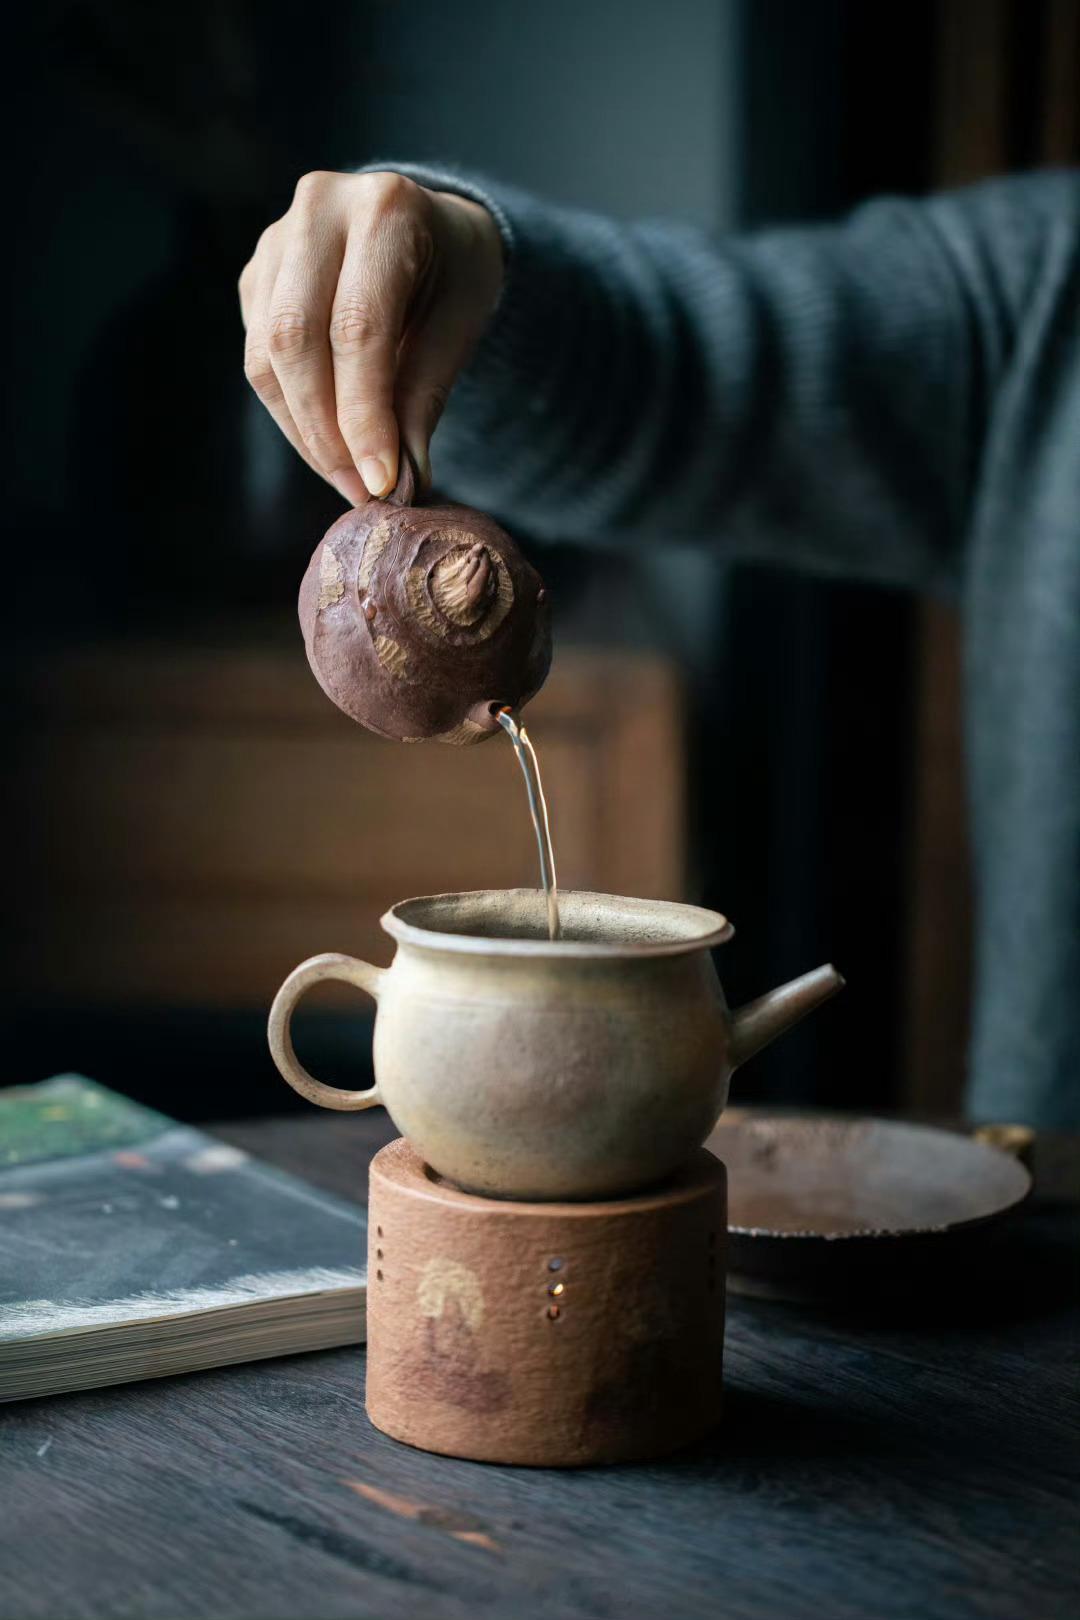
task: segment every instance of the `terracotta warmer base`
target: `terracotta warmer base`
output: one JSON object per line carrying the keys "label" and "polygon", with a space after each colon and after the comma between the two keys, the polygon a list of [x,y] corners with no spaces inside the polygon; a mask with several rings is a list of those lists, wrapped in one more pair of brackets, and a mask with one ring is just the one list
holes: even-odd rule
{"label": "terracotta warmer base", "polygon": [[472,1196],[441,1180],[400,1138],[377,1153],[370,1172],[366,1411],[377,1428],[396,1439],[433,1452],[506,1464],[565,1466],[641,1460],[677,1450],[704,1435],[720,1419],[725,1291],[726,1171],[715,1157],[702,1148],[663,1186],[631,1198],[591,1203],[522,1203]]}

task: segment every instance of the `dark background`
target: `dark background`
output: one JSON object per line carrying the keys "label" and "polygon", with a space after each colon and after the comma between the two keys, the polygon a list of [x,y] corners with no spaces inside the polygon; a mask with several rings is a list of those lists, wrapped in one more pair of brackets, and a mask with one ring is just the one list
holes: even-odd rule
{"label": "dark background", "polygon": [[[1010,166],[1036,161],[1052,4],[966,6],[922,0],[668,0],[667,5],[513,0],[221,3],[158,8],[120,3],[47,3],[21,22],[9,56],[10,260],[7,520],[15,729],[10,758],[19,772],[19,678],[26,666],[102,638],[243,635],[288,616],[308,552],[341,503],[289,453],[243,382],[235,281],[262,227],[286,209],[297,177],[310,168],[349,168],[374,159],[447,159],[619,217],[666,213],[717,230],[829,217],[884,189],[918,194],[942,179],[942,56],[958,24],[977,43],[991,13],[1010,70],[994,103],[1002,155]],[[663,542],[627,569],[622,598],[597,610],[596,561],[571,533],[542,560],[571,642],[651,647],[679,659],[690,697],[690,893],[737,919],[740,949],[723,964],[732,1001],[831,958],[850,974],[842,1018],[831,1008],[756,1063],[752,1095],[886,1108],[909,1100],[910,939],[918,884],[919,692],[925,656],[919,605],[900,595],[739,567]],[[188,1118],[288,1105],[264,1054],[261,1009],[91,1006],[25,990],[17,999],[6,1081],[76,1067]],[[356,1020],[312,1014],[306,1039],[332,1067],[357,1046]],[[961,131],[979,118],[978,97],[945,106],[945,127]],[[34,927],[33,902],[22,900],[16,928]],[[65,807],[77,840],[78,804]]]}

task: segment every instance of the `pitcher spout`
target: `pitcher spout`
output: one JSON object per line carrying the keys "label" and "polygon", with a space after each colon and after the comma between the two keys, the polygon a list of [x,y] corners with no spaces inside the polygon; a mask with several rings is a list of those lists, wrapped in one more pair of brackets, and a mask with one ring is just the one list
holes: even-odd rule
{"label": "pitcher spout", "polygon": [[803,975],[765,994],[733,1013],[731,1017],[731,1060],[733,1068],[739,1066],[843,988],[845,980],[830,963]]}

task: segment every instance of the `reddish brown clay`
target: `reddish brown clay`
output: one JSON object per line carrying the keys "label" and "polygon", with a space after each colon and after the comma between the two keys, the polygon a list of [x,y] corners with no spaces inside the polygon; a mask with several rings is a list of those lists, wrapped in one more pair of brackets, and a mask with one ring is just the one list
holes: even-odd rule
{"label": "reddish brown clay", "polygon": [[484,740],[500,730],[494,715],[498,706],[520,707],[541,687],[551,658],[550,610],[540,579],[508,535],[488,516],[460,505],[413,506],[417,483],[411,461],[403,455],[401,480],[390,497],[349,511],[331,527],[316,549],[300,589],[299,615],[309,662],[323,689],[344,712],[382,736],[405,741],[432,739],[461,744]]}
{"label": "reddish brown clay", "polygon": [[532,1204],[490,1200],[462,1192],[430,1171],[402,1138],[376,1155],[370,1171],[367,1411],[376,1428],[422,1449],[474,1459],[523,1465],[566,1466],[636,1460],[671,1452],[698,1439],[718,1421],[721,1406],[725,1271],[726,1179],[723,1164],[701,1149],[662,1188],[615,1202]]}
{"label": "reddish brown clay", "polygon": [[[750,1109],[732,1111],[713,1131],[708,1144],[724,1156],[730,1175],[729,1280],[732,1291],[801,1300],[865,1298],[868,1290],[880,1296],[918,1279],[919,1287],[929,1287],[933,1278],[973,1276],[972,1257],[985,1229],[1018,1207],[1030,1192],[1032,1176],[1014,1154],[956,1132],[903,1121],[850,1116],[807,1116]],[[996,1126],[992,1135],[1017,1153],[1031,1146],[1031,1132],[1017,1126]]]}

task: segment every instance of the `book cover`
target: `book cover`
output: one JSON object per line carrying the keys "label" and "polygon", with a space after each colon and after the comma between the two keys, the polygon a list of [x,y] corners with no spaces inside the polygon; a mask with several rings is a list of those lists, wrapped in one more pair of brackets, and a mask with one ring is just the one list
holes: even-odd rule
{"label": "book cover", "polygon": [[0,1092],[0,1400],[364,1340],[366,1212],[253,1160],[240,1149],[173,1121],[76,1075]]}

